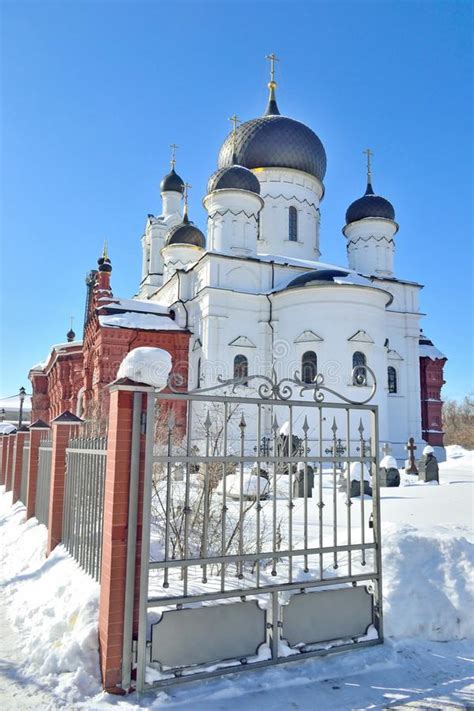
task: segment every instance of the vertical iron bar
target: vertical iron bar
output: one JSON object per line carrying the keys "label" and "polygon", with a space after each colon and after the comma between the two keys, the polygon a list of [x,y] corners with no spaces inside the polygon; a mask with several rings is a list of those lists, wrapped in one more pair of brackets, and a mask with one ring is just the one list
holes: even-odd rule
{"label": "vertical iron bar", "polygon": [[[227,514],[227,492],[226,469],[226,462],[224,461],[222,465],[222,474],[223,478],[222,485],[222,504],[221,555],[222,557],[226,555],[226,536]],[[228,430],[227,426],[228,416],[228,404],[226,400],[224,403],[224,415],[223,438],[223,455],[225,459],[227,456],[227,444]],[[226,570],[226,563],[222,561],[221,568],[221,591],[225,592]]]}
{"label": "vertical iron bar", "polygon": [[[259,458],[257,464],[257,484],[256,507],[256,551],[258,555],[261,551],[260,531],[261,525],[260,517],[261,507],[260,499],[261,495],[261,464],[260,460],[261,452],[261,439],[262,435],[261,428],[261,405],[257,404],[257,452]],[[256,587],[260,587],[260,561],[257,557],[256,564]]]}
{"label": "vertical iron bar", "polygon": [[[169,561],[170,520],[171,498],[171,464],[168,460],[166,468],[166,493],[165,516],[165,530],[164,553],[164,561]],[[171,426],[168,426],[167,447],[167,453],[169,458],[171,456],[172,448],[172,431]],[[165,566],[164,573],[163,588],[169,588],[169,568]],[[172,421],[168,424],[171,425]]]}
{"label": "vertical iron bar", "polygon": [[[336,549],[338,541],[337,520],[337,482],[336,461],[336,457],[337,437],[336,439],[337,427],[336,422],[334,417],[332,429],[333,433],[332,461],[333,475],[333,545]],[[334,550],[334,557],[333,568],[338,569],[338,561],[337,550]]]}
{"label": "vertical iron bar", "polygon": [[[319,500],[318,504],[319,512],[319,546],[321,551],[324,545],[323,532],[323,509],[324,505],[323,496],[323,463],[322,459],[323,453],[323,410],[321,405],[319,408],[319,452],[320,456],[319,465]],[[322,552],[320,552],[319,557],[320,579],[323,580],[323,574],[324,564]]]}
{"label": "vertical iron bar", "polygon": [[[348,575],[352,576],[352,552],[350,548],[352,541],[351,518],[351,508],[352,504],[351,495],[350,466],[349,460],[346,460],[346,495],[347,499],[346,503],[347,507],[347,545],[349,546],[348,553]],[[347,451],[347,457],[350,457],[350,409],[346,407]]]}
{"label": "vertical iron bar", "polygon": [[[293,543],[293,460],[294,456],[293,451],[293,413],[292,406],[289,404],[289,429],[288,450],[289,460],[287,464],[288,468],[288,485],[289,483],[288,492],[288,547],[290,552],[292,551]],[[288,579],[290,583],[293,582],[293,556],[290,554],[288,561]]]}
{"label": "vertical iron bar", "polygon": [[[308,424],[306,416],[303,426],[304,438],[304,455],[305,459],[304,468],[304,481],[303,485],[304,501],[304,549],[308,550],[308,464],[307,460],[308,454]],[[305,573],[309,572],[308,561],[308,556],[305,552],[304,559],[304,571]]]}
{"label": "vertical iron bar", "polygon": [[[184,512],[184,559],[187,559],[189,555],[189,531],[191,510],[189,505],[190,495],[190,465],[187,461],[186,466],[185,501]],[[192,406],[193,400],[188,400],[187,434],[186,456],[191,457],[192,439],[192,421],[193,417]],[[188,591],[188,566],[184,566],[182,570],[183,580],[183,595],[187,597]]]}
{"label": "vertical iron bar", "polygon": [[[273,533],[272,540],[273,552],[276,553],[277,543],[277,480],[278,472],[277,447],[277,440],[278,426],[276,416],[274,416],[273,425],[273,451],[274,455],[273,470],[273,500],[272,505]],[[275,556],[272,561],[272,568],[271,575],[276,577],[277,573],[276,567],[277,565],[277,559]]]}
{"label": "vertical iron bar", "polygon": [[[202,557],[207,557],[208,541],[209,506],[209,465],[210,443],[210,422],[206,432],[206,458],[204,472],[204,487],[203,491],[204,499],[204,510],[203,527],[201,551]],[[202,566],[202,582],[207,584],[207,565]]]}
{"label": "vertical iron bar", "polygon": [[145,457],[142,518],[142,530],[140,574],[139,617],[137,663],[137,690],[140,692],[144,690],[146,673],[147,611],[149,574],[150,538],[151,508],[151,497],[153,466],[154,413],[154,398],[152,393],[147,394]]}
{"label": "vertical iron bar", "polygon": [[360,497],[361,505],[360,509],[361,521],[361,541],[362,545],[361,558],[361,565],[366,566],[365,537],[365,477],[364,464],[365,444],[363,436],[364,430],[362,419],[360,419],[360,424],[359,428],[360,436]]}
{"label": "vertical iron bar", "polygon": [[378,409],[375,405],[371,413],[373,440],[373,465],[374,469],[373,488],[373,533],[376,546],[375,554],[376,570],[379,578],[375,581],[376,599],[376,608],[378,616],[378,631],[380,640],[383,640],[383,611],[382,588],[382,561],[381,538],[381,518],[379,468],[379,438],[378,415]]}
{"label": "vertical iron bar", "polygon": [[278,659],[279,653],[278,646],[279,648],[279,609],[278,592],[274,591],[271,595],[272,601],[272,642],[271,647],[272,659],[274,660]]}
{"label": "vertical iron bar", "polygon": [[[140,423],[142,408],[142,393],[135,392],[133,398],[132,431],[130,463],[130,480],[128,502],[128,520],[126,570],[124,612],[123,650],[122,657],[122,688],[127,689],[131,686],[132,656],[133,613],[134,597],[136,550],[138,507],[139,471],[140,453]],[[153,431],[154,421],[148,425]],[[141,535],[146,535],[144,528]]]}

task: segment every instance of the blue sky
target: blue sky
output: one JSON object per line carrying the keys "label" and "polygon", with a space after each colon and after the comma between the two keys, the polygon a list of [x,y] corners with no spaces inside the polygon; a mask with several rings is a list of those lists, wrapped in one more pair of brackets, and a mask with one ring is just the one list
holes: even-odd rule
{"label": "blue sky", "polygon": [[84,276],[94,265],[106,237],[113,266],[113,292],[132,296],[140,280],[141,260],[140,240],[147,213],[160,214],[159,182],[168,167],[170,142],[179,144],[177,171],[191,184],[190,217],[204,229],[206,216],[201,204],[208,176],[215,169],[218,150],[230,127],[228,117],[235,112],[243,121],[262,114],[266,101],[268,69],[264,56],[273,51],[282,59],[278,65],[278,99],[281,112],[309,124],[323,140],[329,161],[322,207],[322,260],[345,264],[345,244],[341,231],[345,210],[365,189],[364,147],[374,150],[373,189],[393,201],[400,228],[397,238],[396,275],[426,284],[421,296],[425,331],[448,356],[444,395],[460,398],[472,388],[472,45],[472,2],[297,2],[291,1],[151,2],[21,2],[4,1],[1,5],[2,150],[1,361],[0,396],[8,396],[27,383],[28,367],[45,357],[51,344],[63,341],[73,314],[77,335],[81,334],[85,295]]}

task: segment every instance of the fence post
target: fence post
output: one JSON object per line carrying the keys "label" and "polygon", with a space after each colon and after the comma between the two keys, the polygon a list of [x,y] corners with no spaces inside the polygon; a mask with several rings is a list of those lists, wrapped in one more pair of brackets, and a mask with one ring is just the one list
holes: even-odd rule
{"label": "fence post", "polygon": [[29,426],[30,436],[30,445],[28,471],[28,476],[26,502],[26,516],[27,520],[35,515],[36,495],[39,455],[39,449],[42,433],[51,428],[42,420],[38,419]]}
{"label": "fence post", "polygon": [[[141,450],[141,456],[132,457],[132,437],[134,414],[134,396],[153,389],[133,385],[116,384],[110,387],[110,401],[107,458],[104,504],[104,518],[99,617],[100,662],[104,688],[111,693],[121,693],[126,590],[127,554],[127,542],[132,540],[135,550],[131,554],[135,558],[139,549],[139,535],[129,538],[128,530],[130,507],[130,501],[143,487],[143,453],[140,440],[144,439],[142,434],[137,442]],[[135,474],[136,480],[136,492],[130,492],[131,471],[133,468],[132,459],[138,462],[138,470]],[[140,572],[135,568],[135,580]]]}
{"label": "fence post", "polygon": [[62,541],[62,530],[66,465],[66,450],[70,438],[76,432],[77,428],[84,421],[68,411],[66,411],[52,420],[52,452],[51,475],[50,497],[47,550],[47,556]]}
{"label": "fence post", "polygon": [[6,464],[5,483],[5,490],[9,492],[12,488],[12,476],[13,458],[14,448],[16,440],[16,430],[8,435],[7,446]]}
{"label": "fence post", "polygon": [[16,503],[20,496],[20,492],[22,472],[24,448],[25,441],[29,434],[28,426],[21,426],[17,432],[15,454],[12,469],[12,504]]}
{"label": "fence post", "polygon": [[0,442],[1,446],[0,453],[0,485],[5,484],[5,468],[6,446],[6,436],[3,432],[0,435]]}

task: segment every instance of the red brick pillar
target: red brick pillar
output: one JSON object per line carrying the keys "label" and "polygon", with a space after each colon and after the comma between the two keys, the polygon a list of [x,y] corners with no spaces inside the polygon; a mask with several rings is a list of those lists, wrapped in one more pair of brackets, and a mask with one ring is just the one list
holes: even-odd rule
{"label": "red brick pillar", "polygon": [[6,466],[6,472],[5,485],[6,491],[10,491],[12,488],[12,478],[13,458],[14,450],[16,439],[16,431],[8,435],[7,445]]}
{"label": "red brick pillar", "polygon": [[[110,692],[119,692],[122,681],[122,658],[124,638],[124,625],[129,499],[129,490],[131,471],[133,408],[134,390],[128,387],[116,385],[111,388],[110,397],[107,461],[104,503],[104,516],[99,621],[100,658],[103,686]],[[143,487],[143,434],[140,438],[139,492]],[[136,560],[141,540],[140,514],[141,506],[139,497],[138,506],[138,521],[136,547],[134,553]],[[139,576],[139,558],[135,570],[135,581]],[[146,394],[143,398],[143,406],[146,400]]]}
{"label": "red brick pillar", "polygon": [[78,426],[84,422],[67,410],[52,420],[52,453],[50,499],[48,530],[47,555],[62,541],[62,535],[63,512],[66,469],[66,450],[70,438],[77,434]]}
{"label": "red brick pillar", "polygon": [[29,455],[28,476],[26,502],[26,516],[27,520],[35,515],[36,493],[39,456],[39,449],[41,438],[45,431],[50,429],[48,425],[42,420],[37,420],[29,426],[30,436],[30,448]]}
{"label": "red brick pillar", "polygon": [[21,480],[22,476],[24,451],[24,444],[28,441],[29,435],[28,427],[22,426],[17,433],[15,453],[12,469],[12,504],[16,503],[20,497]]}
{"label": "red brick pillar", "polygon": [[6,435],[2,434],[0,436],[0,485],[5,484],[5,473],[6,451],[6,444],[7,442]]}

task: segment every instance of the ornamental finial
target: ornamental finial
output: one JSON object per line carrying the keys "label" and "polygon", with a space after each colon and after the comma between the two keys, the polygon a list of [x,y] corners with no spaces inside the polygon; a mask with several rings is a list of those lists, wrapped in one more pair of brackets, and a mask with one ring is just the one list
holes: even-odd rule
{"label": "ornamental finial", "polygon": [[188,192],[191,187],[193,187],[188,183],[186,182],[184,183],[183,192],[184,207],[183,212],[183,222],[187,222],[188,220],[188,196],[189,198]]}
{"label": "ornamental finial", "polygon": [[176,162],[176,150],[179,146],[178,145],[174,143],[170,145],[171,153],[171,157],[170,161],[171,169],[174,170]]}
{"label": "ornamental finial", "polygon": [[104,260],[109,258],[108,257],[107,244],[107,240],[104,240],[102,257],[103,257]]}
{"label": "ornamental finial", "polygon": [[232,160],[233,164],[237,164],[236,151],[236,137],[237,125],[241,122],[239,118],[234,114],[228,119],[233,123],[232,138]]}
{"label": "ornamental finial", "polygon": [[374,154],[369,147],[362,152],[367,156],[367,187],[366,194],[373,194],[372,181],[372,167],[371,160]]}
{"label": "ornamental finial", "polygon": [[275,62],[280,60],[273,52],[272,54],[265,56],[270,62],[270,82],[268,83],[269,93],[269,98],[267,107],[264,115],[279,115],[280,113],[276,102],[276,98],[275,91],[277,84],[275,80]]}

